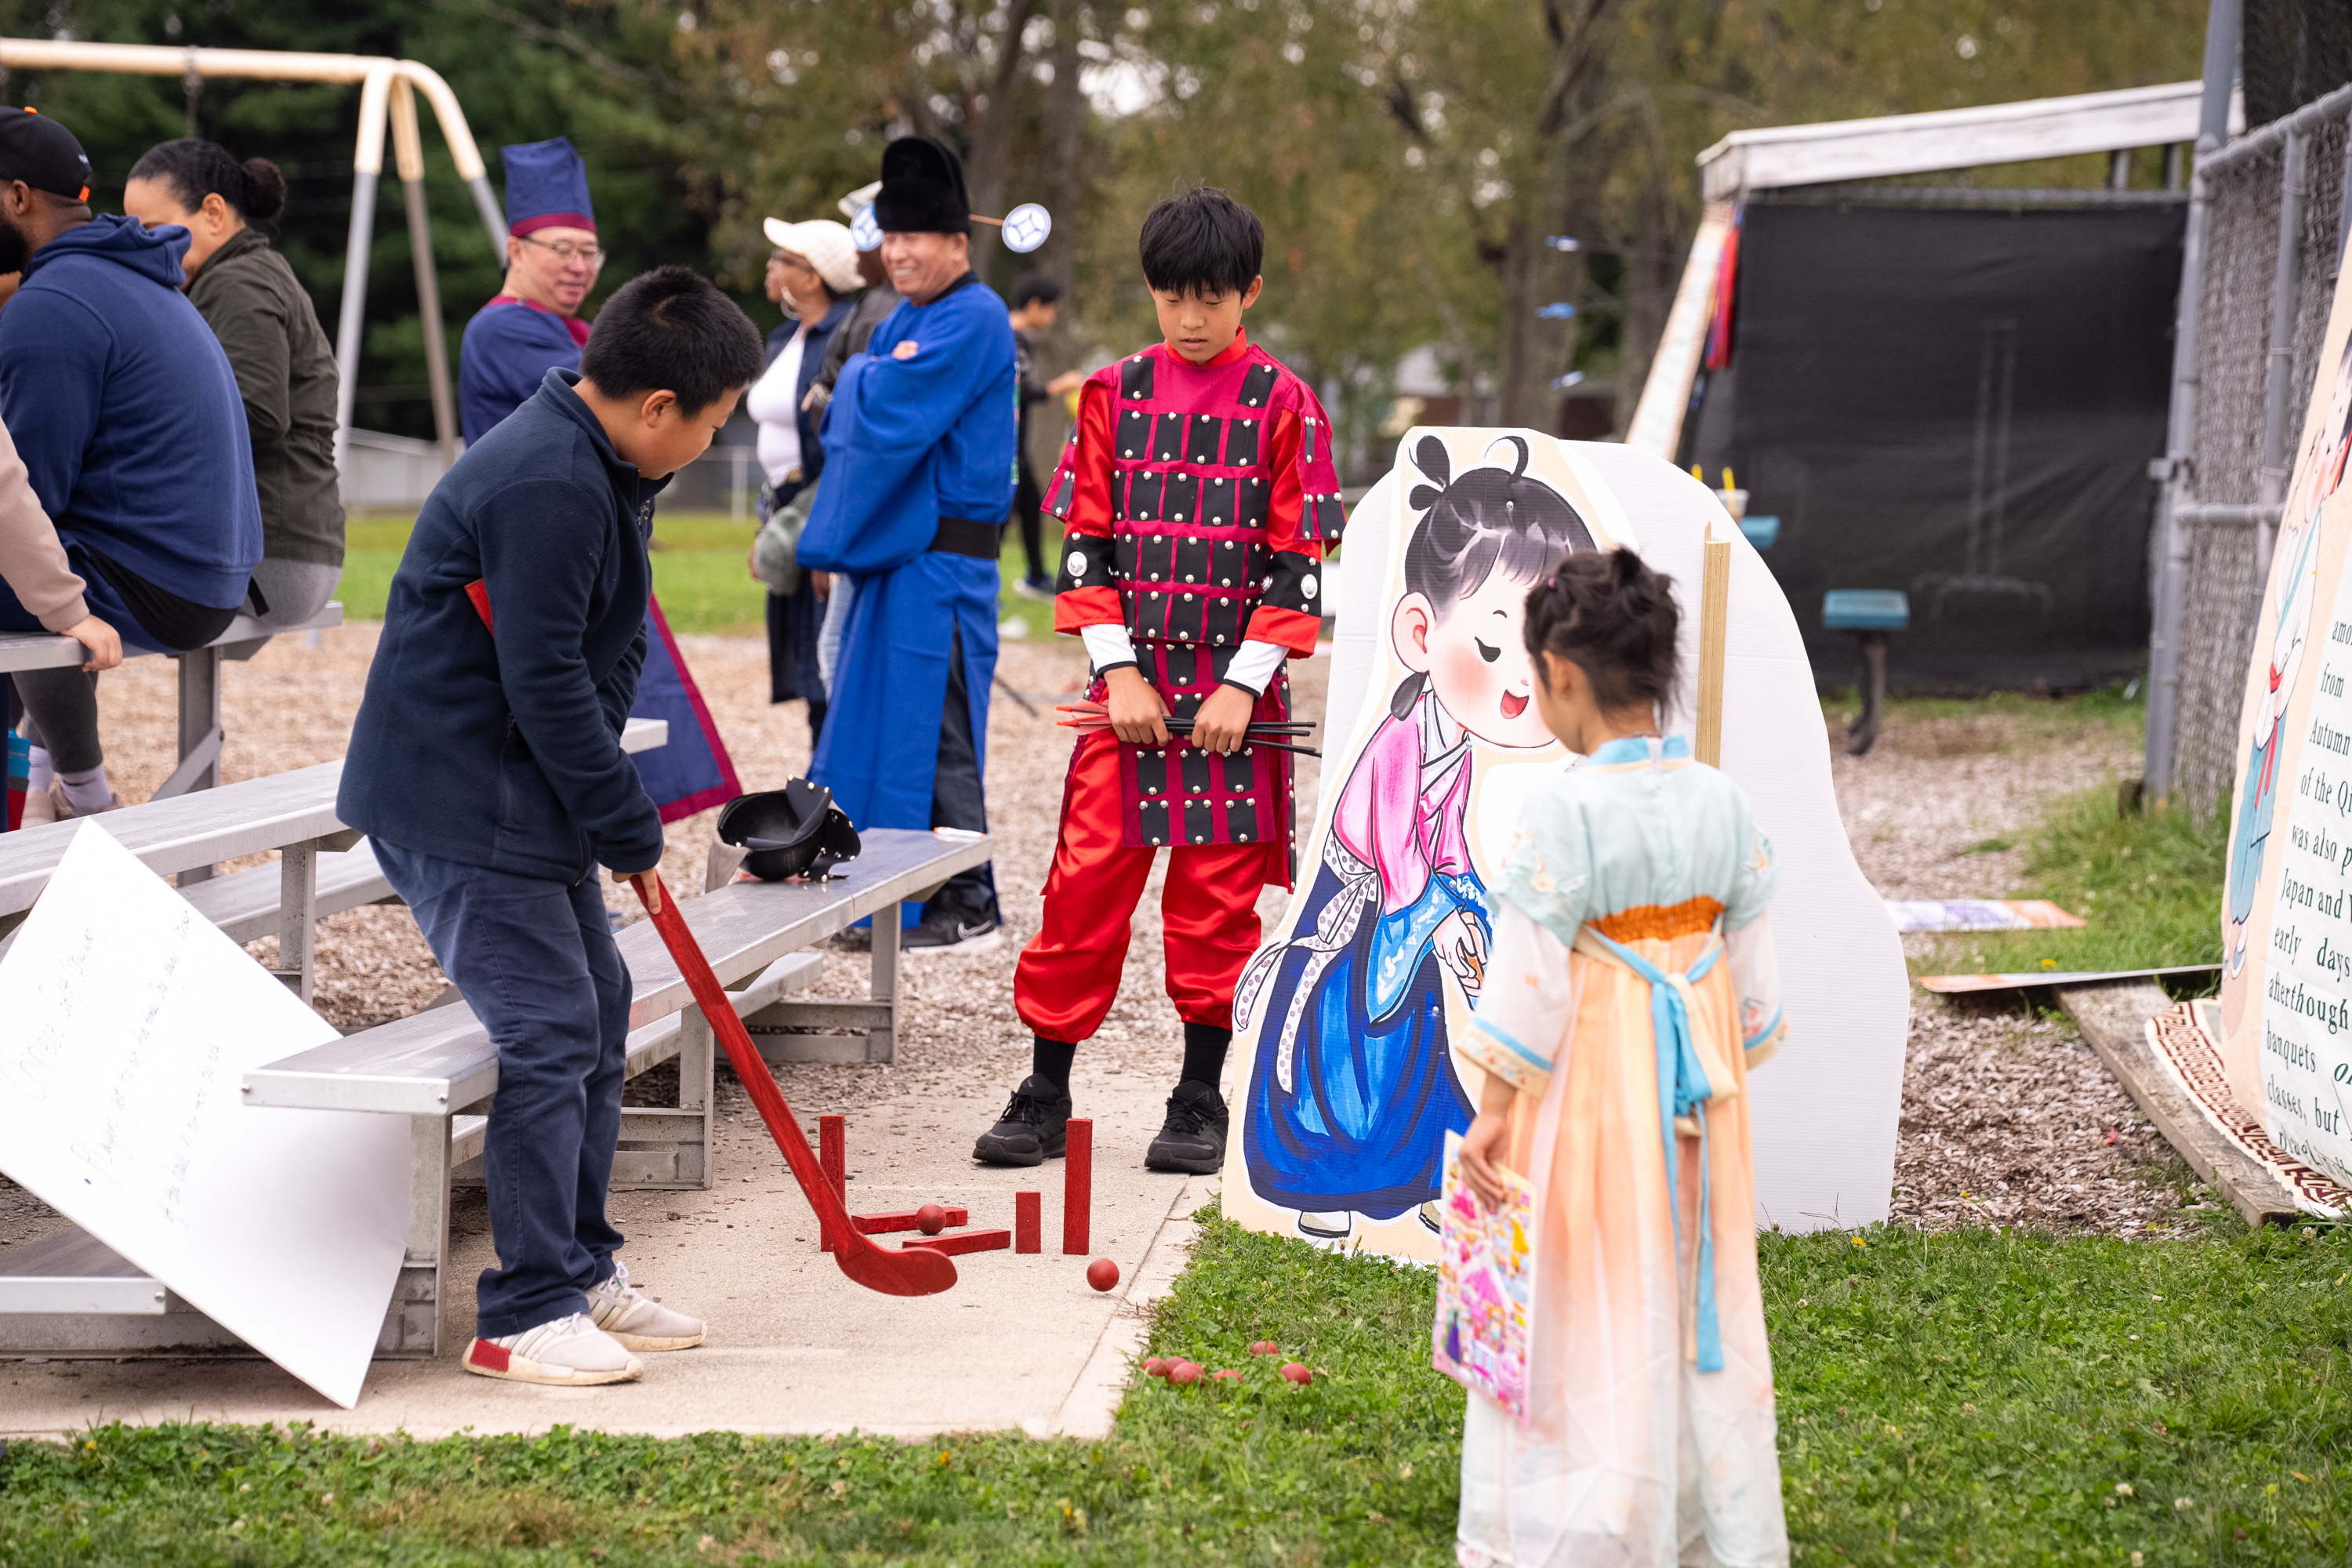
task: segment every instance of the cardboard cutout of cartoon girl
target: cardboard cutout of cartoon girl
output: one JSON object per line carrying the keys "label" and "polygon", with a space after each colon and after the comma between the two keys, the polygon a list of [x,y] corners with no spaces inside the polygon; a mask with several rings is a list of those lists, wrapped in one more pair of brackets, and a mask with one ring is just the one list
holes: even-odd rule
{"label": "cardboard cutout of cartoon girl", "polygon": [[1264,1020],[1242,1116],[1242,1153],[1254,1193],[1297,1214],[1300,1233],[1327,1242],[1349,1235],[1357,1215],[1378,1223],[1416,1209],[1433,1233],[1445,1134],[1465,1130],[1473,1111],[1451,1063],[1444,987],[1448,975],[1475,1007],[1491,936],[1483,883],[1473,862],[1464,819],[1473,795],[1474,744],[1534,751],[1555,744],[1532,701],[1534,672],[1520,635],[1526,593],[1570,552],[1595,549],[1592,532],[1565,495],[1528,472],[1528,440],[1506,436],[1486,449],[1507,453],[1508,466],[1480,464],[1454,477],[1446,442],[1431,435],[1414,447],[1412,463],[1425,479],[1406,499],[1417,519],[1402,554],[1403,588],[1388,626],[1394,655],[1408,673],[1339,790],[1323,854],[1286,940],[1260,952],[1237,986],[1236,1018]]}
{"label": "cardboard cutout of cartoon girl", "polygon": [[2249,953],[2249,928],[2277,800],[2279,742],[2316,604],[2317,520],[2321,506],[2339,487],[2352,447],[2352,342],[2347,342],[2325,417],[2313,433],[2310,451],[2297,467],[2298,483],[2284,503],[2276,550],[2292,563],[2282,577],[2267,667],[2267,683],[2253,725],[2253,739],[2231,838],[2224,932],[2227,977],[2234,978],[2243,968]]}

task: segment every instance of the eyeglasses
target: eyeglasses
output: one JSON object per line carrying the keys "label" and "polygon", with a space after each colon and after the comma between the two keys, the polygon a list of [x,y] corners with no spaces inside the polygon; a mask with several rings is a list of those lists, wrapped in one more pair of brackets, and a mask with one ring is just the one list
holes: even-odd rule
{"label": "eyeglasses", "polygon": [[569,241],[550,243],[526,236],[518,237],[524,243],[550,250],[562,264],[569,265],[575,261],[582,262],[592,268],[602,268],[605,253],[596,246],[578,246]]}

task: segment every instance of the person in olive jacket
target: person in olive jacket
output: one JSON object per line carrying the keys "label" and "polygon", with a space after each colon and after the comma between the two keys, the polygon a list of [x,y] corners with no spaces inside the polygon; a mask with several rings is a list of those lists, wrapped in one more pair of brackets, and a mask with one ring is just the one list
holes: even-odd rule
{"label": "person in olive jacket", "polygon": [[236,378],[246,412],[264,532],[264,557],[253,574],[254,599],[249,607],[266,626],[296,626],[325,607],[341,579],[345,521],[332,451],[338,415],[338,373],[334,354],[308,295],[286,261],[252,224],[268,221],[284,209],[287,187],[279,169],[265,158],[240,162],[219,143],[183,138],[153,146],[132,166],[124,195],[124,210],[150,228],[174,224],[192,237],[181,267],[189,278],[186,295],[220,341]]}

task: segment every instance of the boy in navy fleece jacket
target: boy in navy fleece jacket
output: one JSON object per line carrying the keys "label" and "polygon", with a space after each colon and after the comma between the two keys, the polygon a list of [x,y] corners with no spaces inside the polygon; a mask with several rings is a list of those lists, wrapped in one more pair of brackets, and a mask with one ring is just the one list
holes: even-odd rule
{"label": "boy in navy fleece jacket", "polygon": [[371,837],[378,862],[499,1050],[499,1081],[486,1134],[484,1169],[499,1267],[480,1276],[477,1337],[463,1363],[478,1374],[545,1384],[603,1384],[640,1376],[635,1352],[684,1349],[701,1342],[702,1323],[640,1296],[614,1256],[624,1240],[604,1214],[620,1117],[631,984],[610,932],[596,867],[629,876],[656,867],[665,845],[658,814],[618,742],[644,659],[653,499],[672,473],[702,452],[763,366],[761,336],[738,307],[689,268],[667,266],[625,285],[603,309],[578,373],[551,370],[533,397],[464,454],[427,499],[390,590],[386,618],[341,777],[338,815]]}

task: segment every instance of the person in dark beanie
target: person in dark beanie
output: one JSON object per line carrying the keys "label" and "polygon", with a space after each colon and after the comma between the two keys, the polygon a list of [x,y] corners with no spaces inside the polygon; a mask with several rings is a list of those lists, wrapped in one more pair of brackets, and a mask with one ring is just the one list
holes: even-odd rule
{"label": "person in dark beanie", "polygon": [[289,265],[255,225],[277,217],[286,203],[286,181],[276,164],[259,157],[241,162],[215,142],[183,138],[153,146],[132,165],[124,194],[124,210],[152,229],[176,224],[192,237],[181,267],[189,279],[187,296],[218,338],[235,372],[245,410],[263,527],[264,554],[254,574],[254,613],[265,626],[295,626],[311,618],[328,604],[341,576],[345,521],[334,458],[339,379],[334,353],[310,300]]}
{"label": "person in dark beanie", "polygon": [[[23,274],[0,319],[0,410],[90,611],[137,649],[181,652],[219,637],[247,601],[264,546],[238,384],[219,342],[183,293],[185,230],[150,231],[132,217],[90,215],[88,158],[67,128],[32,110],[0,108],[0,274]],[[116,805],[99,742],[94,674],[72,668],[19,672],[14,681],[27,715],[21,732],[37,746],[27,820],[97,813]],[[0,587],[0,630],[41,630],[41,622]]]}
{"label": "person in dark beanie", "polygon": [[[880,251],[902,301],[844,367],[821,430],[827,468],[798,548],[803,566],[847,575],[852,592],[828,719],[810,772],[861,827],[940,828],[985,833],[984,752],[991,686],[998,648],[998,553],[1013,488],[1016,419],[1013,342],[1003,304],[969,268],[970,206],[961,164],[952,152],[929,137],[904,136],[885,149],[874,216],[885,237]],[[990,867],[960,872],[933,895],[902,941],[911,950],[978,952],[1001,943],[1000,914]]]}
{"label": "person in dark beanie", "polygon": [[631,984],[609,928],[597,867],[629,876],[656,868],[665,848],[660,815],[618,742],[645,659],[654,498],[673,473],[703,452],[763,366],[761,335],[737,305],[691,269],[666,266],[625,284],[604,307],[578,371],[549,370],[537,393],[467,449],[430,494],[392,584],[383,629],[341,773],[340,819],[370,836],[378,862],[499,1049],[499,1079],[483,1162],[499,1266],[479,1278],[478,1332],[463,1364],[481,1375],[559,1385],[623,1382],[642,1374],[635,1352],[685,1349],[701,1342],[702,1324],[639,1295],[615,1256],[624,1239],[604,1213],[620,1123]]}

